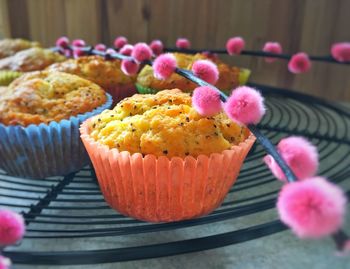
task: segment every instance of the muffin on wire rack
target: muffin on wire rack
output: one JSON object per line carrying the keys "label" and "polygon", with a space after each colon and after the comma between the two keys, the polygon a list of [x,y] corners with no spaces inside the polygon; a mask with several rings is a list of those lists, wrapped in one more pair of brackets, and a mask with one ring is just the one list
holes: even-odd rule
{"label": "muffin on wire rack", "polygon": [[6,39],[0,40],[0,59],[13,55],[20,51],[28,49],[34,47],[40,47],[40,45],[38,42],[34,42],[27,40],[17,38],[19,39]]}
{"label": "muffin on wire rack", "polygon": [[[195,62],[199,60],[212,60],[217,66],[219,73],[219,78],[215,85],[217,87],[228,93],[234,88],[238,86],[246,83],[250,75],[250,70],[227,65],[218,59],[211,59],[204,54],[198,53],[193,55],[182,53],[171,53],[175,58],[179,68],[190,70]],[[166,89],[177,88],[187,92],[192,92],[197,86],[196,84],[181,76],[174,73],[168,78],[164,80],[159,79],[154,76],[154,71],[152,67],[146,64],[137,76],[136,87],[140,93],[154,93]]]}
{"label": "muffin on wire rack", "polygon": [[100,113],[111,105],[111,98],[98,85],[74,75],[64,73],[43,71],[28,73],[15,80],[7,87],[3,88],[0,97],[0,168],[4,170],[9,174],[22,177],[41,178],[52,176],[64,175],[78,170],[88,163],[88,157],[79,137],[79,127],[80,123],[92,116]]}
{"label": "muffin on wire rack", "polygon": [[123,214],[142,220],[154,222],[169,222],[193,218],[208,214],[221,204],[225,196],[237,178],[241,166],[255,139],[246,128],[233,123],[223,113],[210,117],[200,116],[192,106],[192,100],[190,95],[175,89],[162,91],[154,95],[135,95],[122,101],[112,110],[108,110],[84,122],[80,128],[81,137],[93,163],[102,192],[109,205]]}
{"label": "muffin on wire rack", "polygon": [[77,75],[85,79],[92,81],[100,86],[110,94],[112,95],[114,103],[118,102],[122,99],[136,93],[135,82],[136,76],[128,76],[123,73],[121,69],[121,60],[111,59],[107,60],[99,56],[83,56],[75,59],[69,59],[69,60],[51,65],[48,70],[63,72]]}
{"label": "muffin on wire rack", "polygon": [[34,47],[32,48],[26,49],[16,53],[6,58],[0,59],[0,85],[5,86],[9,85],[12,81],[26,72],[39,71],[44,69],[51,64],[65,60],[66,58],[58,53],[48,49]]}

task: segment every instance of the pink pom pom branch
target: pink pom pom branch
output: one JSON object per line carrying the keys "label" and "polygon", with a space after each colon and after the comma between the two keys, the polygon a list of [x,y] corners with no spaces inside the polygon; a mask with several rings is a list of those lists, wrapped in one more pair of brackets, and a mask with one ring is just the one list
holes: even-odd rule
{"label": "pink pom pom branch", "polygon": [[[238,95],[238,97],[233,97],[233,103],[237,102],[242,104],[242,113],[247,109],[254,112],[254,118],[245,119],[241,117],[240,113],[237,114],[238,116],[237,120],[244,124],[246,124],[248,128],[255,136],[265,150],[271,157],[282,172],[286,180],[290,183],[297,182],[298,178],[293,171],[282,157],[275,147],[267,137],[263,135],[256,125],[263,115],[262,102],[262,97],[253,93],[254,89],[247,87],[249,98]],[[208,113],[208,104],[218,104],[219,101],[224,103],[227,102],[229,97],[211,84],[198,77],[191,71],[175,67],[171,63],[170,68],[165,68],[165,72],[172,71],[180,75],[201,86],[209,87],[213,91],[218,94],[214,96],[210,91],[208,95],[202,92],[197,99],[195,98],[196,105],[199,105],[199,110],[204,108],[203,114]],[[135,63],[152,65],[154,64],[151,59],[152,55],[152,50],[148,47],[142,46],[139,52],[135,54],[135,52],[131,55],[137,57],[137,60],[133,57],[124,55],[116,52],[108,53],[87,48],[89,53],[106,57],[107,54],[111,58],[129,61]],[[346,246],[349,239],[343,230],[339,229],[332,236],[340,251]],[[251,55],[263,56],[264,57],[268,56],[280,58],[290,59],[290,56],[281,54],[277,55],[273,53],[252,52]],[[324,60],[336,62],[334,59],[312,57],[308,57],[312,60]],[[242,54],[250,54],[250,51],[242,51]],[[164,71],[161,67],[157,72]],[[189,49],[187,52],[191,53],[193,50]],[[211,113],[217,112],[218,110],[211,111]]]}

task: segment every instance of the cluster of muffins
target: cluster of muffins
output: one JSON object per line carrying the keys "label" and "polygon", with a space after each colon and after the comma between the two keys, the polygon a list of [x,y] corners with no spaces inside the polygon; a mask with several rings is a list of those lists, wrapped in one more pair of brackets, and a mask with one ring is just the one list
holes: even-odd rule
{"label": "cluster of muffins", "polygon": [[[195,88],[194,84],[175,74],[163,82],[154,78],[152,67],[146,66],[136,76],[126,76],[121,70],[121,62],[115,59],[105,59],[99,56],[83,56],[76,59],[67,59],[51,51],[39,48],[38,44],[28,42],[22,49],[14,47],[0,63],[7,71],[20,72],[21,76],[5,87],[0,87],[0,168],[11,175],[38,178],[68,174],[80,170],[90,159],[95,169],[101,190],[107,202],[121,213],[142,220],[156,222],[183,220],[208,214],[218,207],[237,178],[241,166],[255,139],[246,128],[234,123],[222,113],[209,117],[201,116],[192,105],[191,91]],[[220,76],[216,86],[226,91],[246,82],[249,73],[216,60]],[[189,69],[195,61],[208,57],[202,54],[189,55],[174,53],[179,67]],[[116,105],[113,109],[108,110],[112,103],[112,95]],[[136,88],[142,94],[136,94]]]}

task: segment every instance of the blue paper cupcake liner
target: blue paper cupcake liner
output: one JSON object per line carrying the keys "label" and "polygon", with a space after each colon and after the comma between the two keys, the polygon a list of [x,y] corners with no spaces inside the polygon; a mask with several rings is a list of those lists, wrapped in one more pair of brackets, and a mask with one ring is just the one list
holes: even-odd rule
{"label": "blue paper cupcake liner", "polygon": [[0,123],[0,168],[6,171],[9,175],[33,178],[43,178],[51,176],[58,176],[65,175],[79,170],[89,163],[89,158],[80,138],[79,128],[81,123],[92,116],[99,114],[104,110],[110,108],[112,101],[112,97],[107,93],[107,102],[103,105],[90,112],[71,117],[67,120],[65,119],[58,122],[51,122],[50,124],[30,125],[28,127],[18,126],[6,126]]}

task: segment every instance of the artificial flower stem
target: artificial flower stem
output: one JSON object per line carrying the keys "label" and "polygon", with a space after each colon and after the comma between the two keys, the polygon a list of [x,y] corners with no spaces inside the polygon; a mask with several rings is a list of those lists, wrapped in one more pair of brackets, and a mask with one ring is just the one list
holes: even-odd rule
{"label": "artificial flower stem", "polygon": [[342,230],[338,230],[334,235],[333,233],[332,238],[334,241],[338,250],[341,251],[342,251],[344,247],[346,242],[350,239],[348,235]]}

